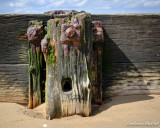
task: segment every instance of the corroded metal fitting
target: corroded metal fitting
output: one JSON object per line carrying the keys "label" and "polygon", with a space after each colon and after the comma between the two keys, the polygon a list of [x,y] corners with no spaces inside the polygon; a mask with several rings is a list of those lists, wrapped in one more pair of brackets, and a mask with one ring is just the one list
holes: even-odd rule
{"label": "corroded metal fitting", "polygon": [[43,37],[43,33],[42,26],[38,25],[36,25],[32,26],[34,25],[30,26],[27,30],[27,32],[28,40],[32,43],[39,43],[40,45],[41,40]]}
{"label": "corroded metal fitting", "polygon": [[48,47],[48,42],[46,38],[45,38],[41,40],[41,49],[43,53],[47,53]]}
{"label": "corroded metal fitting", "polygon": [[43,38],[41,41],[41,49],[43,53],[45,61],[46,62],[47,55],[48,47],[48,42],[46,38]]}
{"label": "corroded metal fitting", "polygon": [[68,38],[72,38],[75,34],[75,30],[72,28],[74,27],[70,27],[66,29],[65,34]]}
{"label": "corroded metal fitting", "polygon": [[104,38],[103,27],[102,23],[99,21],[95,21],[91,23],[93,23],[93,39],[96,41],[104,41]]}

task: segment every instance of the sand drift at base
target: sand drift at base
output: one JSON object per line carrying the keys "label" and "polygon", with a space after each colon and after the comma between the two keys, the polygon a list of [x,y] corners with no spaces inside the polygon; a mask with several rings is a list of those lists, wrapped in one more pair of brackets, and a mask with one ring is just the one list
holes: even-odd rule
{"label": "sand drift at base", "polygon": [[[155,123],[159,123],[153,128],[159,128],[160,126],[159,121],[160,123],[160,95],[151,95],[147,96],[143,95],[135,95],[133,96],[120,96],[114,97],[103,102],[103,105],[99,106],[93,106],[93,112],[91,116],[89,117],[82,117],[77,115],[68,117],[66,117],[59,119],[47,120],[43,117],[44,105],[45,104],[43,104],[35,109],[32,110],[25,107],[21,105],[13,103],[0,103],[0,128],[42,128],[45,123],[47,128],[95,128],[99,127],[104,128],[110,127],[108,128],[122,128],[139,127],[137,126],[130,126],[131,123]],[[143,128],[150,127],[154,127],[152,126],[138,126]]]}

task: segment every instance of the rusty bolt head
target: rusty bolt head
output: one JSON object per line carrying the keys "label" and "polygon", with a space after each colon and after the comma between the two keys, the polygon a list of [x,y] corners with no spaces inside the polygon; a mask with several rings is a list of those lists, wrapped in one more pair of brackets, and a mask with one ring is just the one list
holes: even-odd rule
{"label": "rusty bolt head", "polygon": [[93,24],[94,25],[93,28],[93,37],[95,41],[104,41],[104,36],[103,32],[102,23],[99,21],[94,21]]}
{"label": "rusty bolt head", "polygon": [[100,22],[102,21],[93,21],[94,26],[97,27],[103,27],[102,23]]}
{"label": "rusty bolt head", "polygon": [[72,38],[75,34],[75,30],[71,27],[70,27],[66,29],[65,34],[68,38]]}
{"label": "rusty bolt head", "polygon": [[33,25],[35,26],[30,26],[27,30],[27,32],[28,40],[33,43],[40,43],[40,42],[43,37],[43,33],[42,26],[38,25]]}
{"label": "rusty bolt head", "polygon": [[43,53],[47,53],[48,45],[47,39],[45,38],[41,40],[41,49]]}
{"label": "rusty bolt head", "polygon": [[96,27],[97,32],[103,32],[103,28],[101,27]]}

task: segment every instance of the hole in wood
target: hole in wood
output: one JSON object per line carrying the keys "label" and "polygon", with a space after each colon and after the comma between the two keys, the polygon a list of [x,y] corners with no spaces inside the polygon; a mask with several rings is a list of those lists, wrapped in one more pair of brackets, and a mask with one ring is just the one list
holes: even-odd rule
{"label": "hole in wood", "polygon": [[67,77],[68,78],[62,78],[62,83],[61,81],[62,85],[62,88],[63,92],[68,92],[72,90],[72,82],[71,78]]}

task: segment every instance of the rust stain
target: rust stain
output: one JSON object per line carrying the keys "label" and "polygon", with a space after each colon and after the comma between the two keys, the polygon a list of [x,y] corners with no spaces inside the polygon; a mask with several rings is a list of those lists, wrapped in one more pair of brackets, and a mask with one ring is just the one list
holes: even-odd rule
{"label": "rust stain", "polygon": [[98,99],[96,98],[95,100],[96,104],[101,105],[102,103],[102,98]]}
{"label": "rust stain", "polygon": [[93,92],[93,94],[97,94],[98,92],[98,87],[97,89],[94,85],[92,88]]}
{"label": "rust stain", "polygon": [[33,108],[37,107],[37,94],[34,90],[33,101]]}
{"label": "rust stain", "polygon": [[28,108],[31,109],[33,108],[32,97],[29,98]]}
{"label": "rust stain", "polygon": [[18,39],[21,40],[28,40],[28,37],[26,32],[24,35],[17,36]]}

